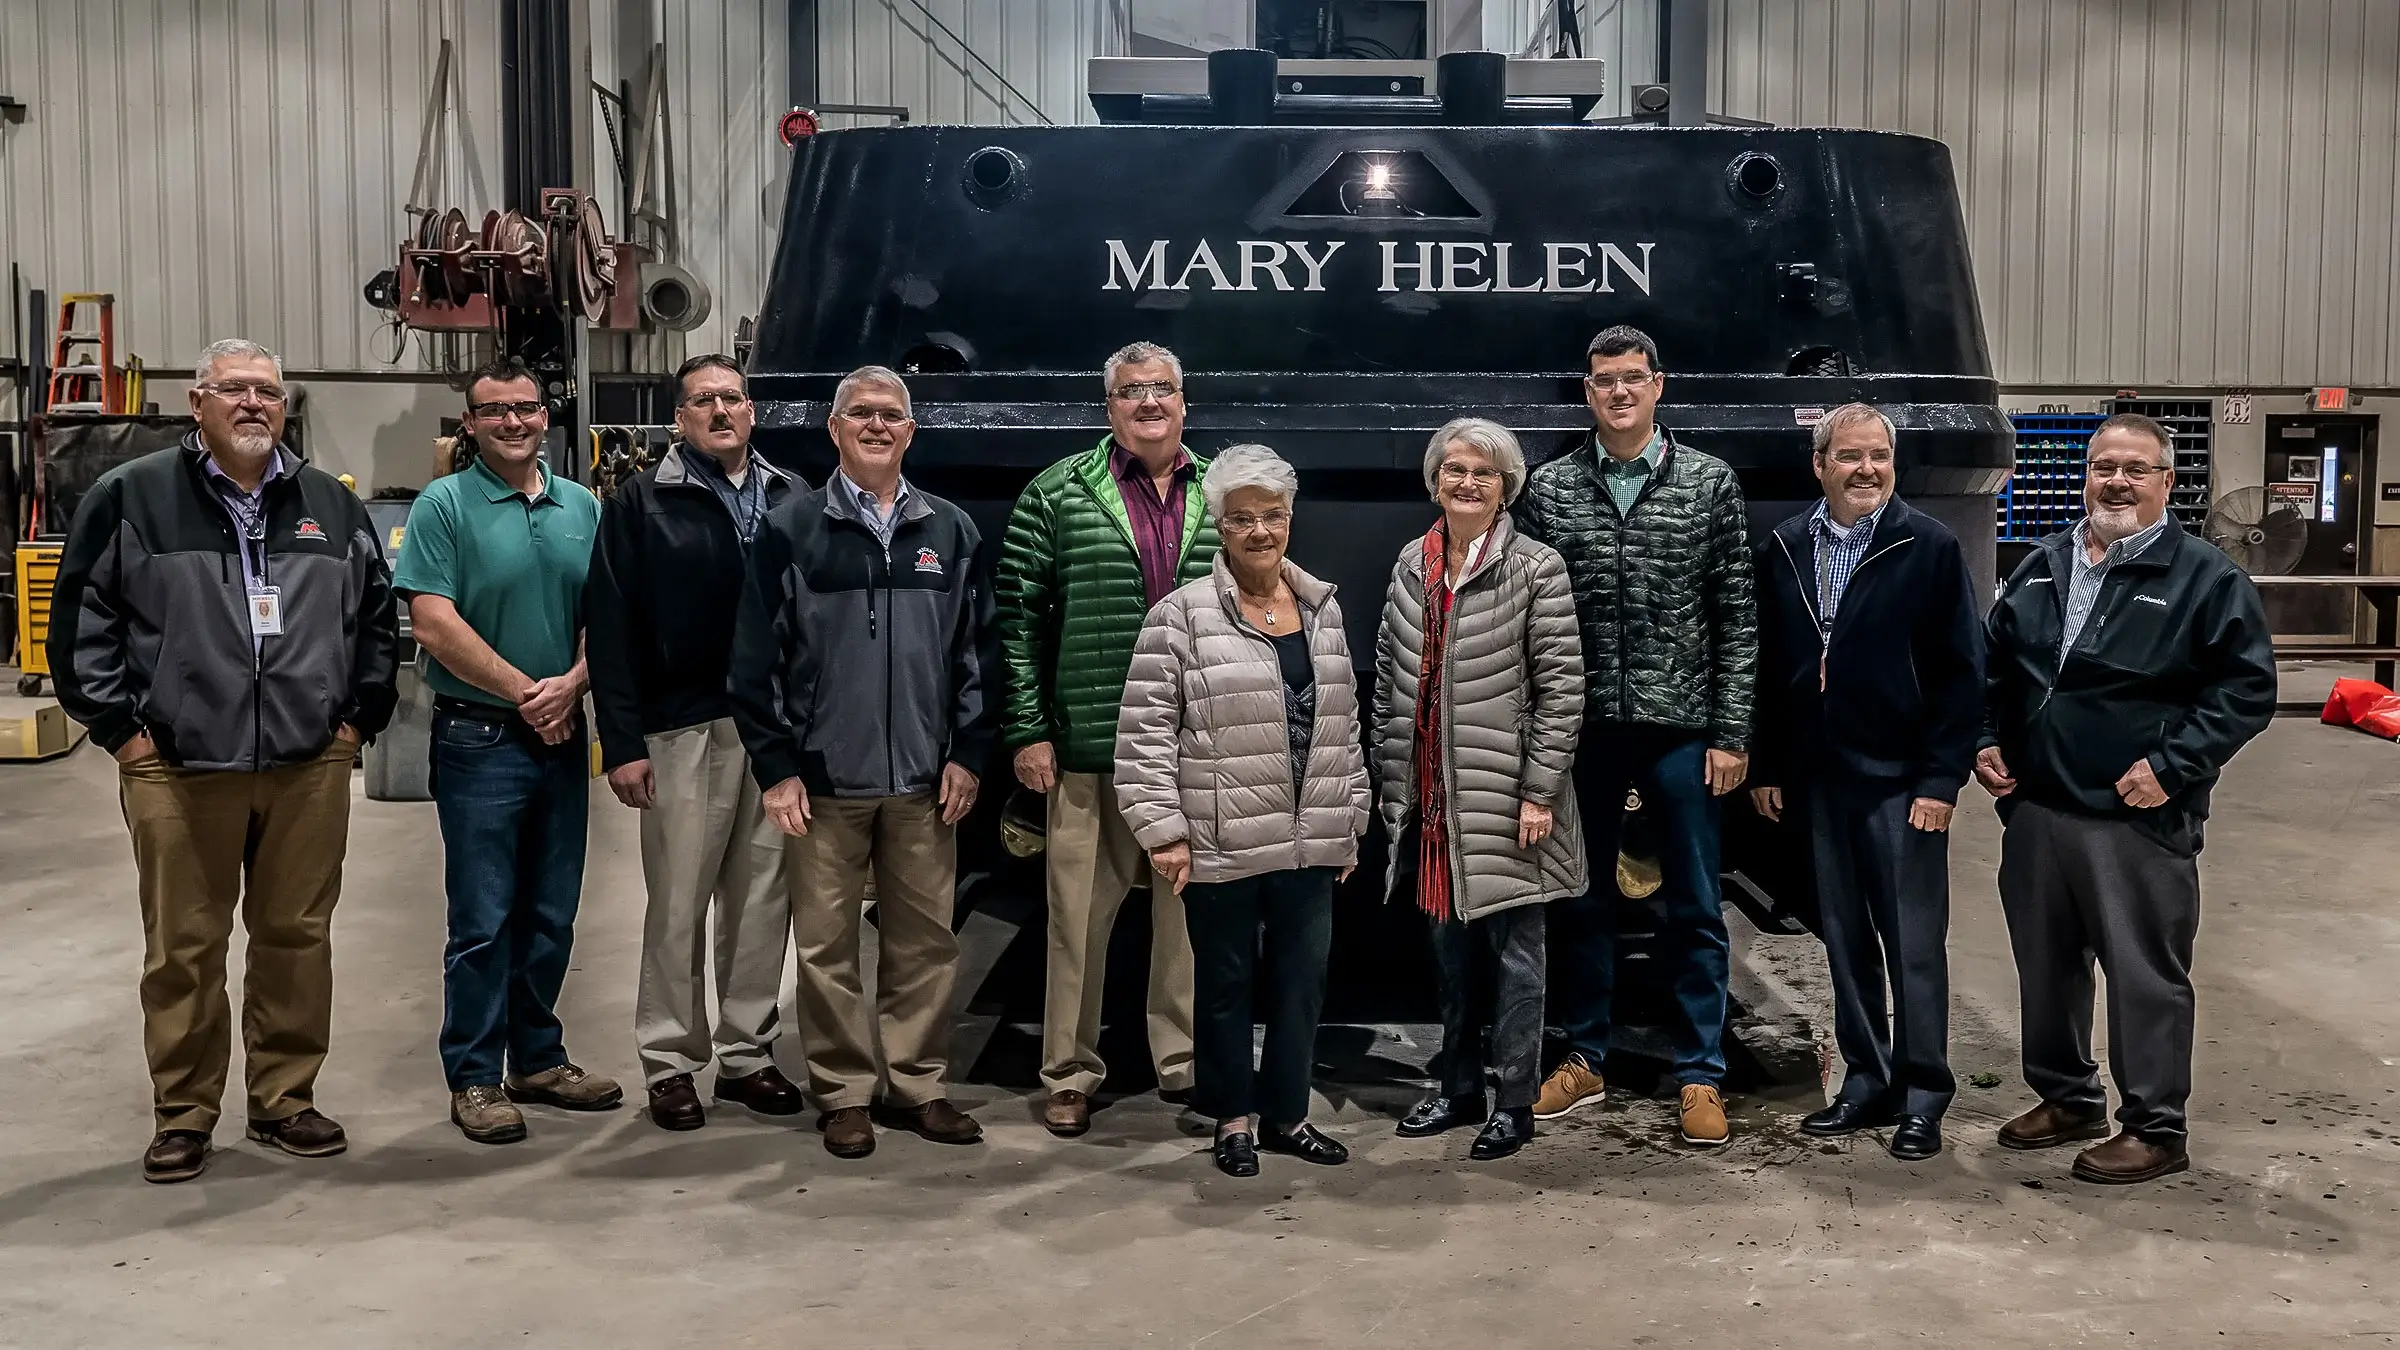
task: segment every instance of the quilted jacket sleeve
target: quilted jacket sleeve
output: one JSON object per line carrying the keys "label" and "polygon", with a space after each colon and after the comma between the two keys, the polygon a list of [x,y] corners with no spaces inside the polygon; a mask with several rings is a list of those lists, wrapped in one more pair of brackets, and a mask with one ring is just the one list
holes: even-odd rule
{"label": "quilted jacket sleeve", "polygon": [[1749,541],[1746,503],[1731,470],[1721,471],[1711,510],[1707,558],[1709,644],[1714,663],[1708,733],[1711,748],[1736,752],[1748,749],[1758,658],[1754,557]]}
{"label": "quilted jacket sleeve", "polygon": [[[1368,766],[1360,728],[1354,724],[1344,741],[1346,774],[1353,811],[1353,837],[1363,837],[1373,815],[1373,800]],[[1347,630],[1337,601],[1328,600],[1322,623],[1332,631],[1345,679],[1355,681],[1355,667],[1347,641]],[[1351,691],[1353,705],[1357,700],[1357,692],[1354,687]]]}
{"label": "quilted jacket sleeve", "polygon": [[1009,749],[1061,739],[1065,731],[1054,714],[1054,681],[1057,671],[1058,544],[1054,504],[1044,483],[1038,480],[1021,494],[1007,523],[995,575],[998,626],[1006,679],[1000,721],[1001,739]]}
{"label": "quilted jacket sleeve", "polygon": [[1373,716],[1376,780],[1386,824],[1396,831],[1414,805],[1411,773],[1414,744],[1414,704],[1421,637],[1416,633],[1409,610],[1410,576],[1405,551],[1394,565],[1378,634]]}
{"label": "quilted jacket sleeve", "polygon": [[1580,631],[1571,583],[1562,556],[1546,547],[1533,550],[1527,653],[1532,691],[1526,762],[1521,779],[1524,799],[1544,806],[1556,801],[1572,763],[1581,728],[1586,697]]}
{"label": "quilted jacket sleeve", "polygon": [[1171,596],[1152,609],[1139,636],[1121,701],[1115,755],[1114,785],[1125,822],[1145,850],[1154,850],[1191,837],[1179,789],[1179,744],[1184,712],[1182,704],[1183,675],[1194,651],[1188,611]]}

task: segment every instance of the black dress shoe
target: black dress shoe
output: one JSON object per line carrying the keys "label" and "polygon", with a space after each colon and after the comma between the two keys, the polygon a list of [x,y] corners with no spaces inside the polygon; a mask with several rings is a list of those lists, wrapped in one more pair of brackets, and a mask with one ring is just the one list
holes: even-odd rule
{"label": "black dress shoe", "polygon": [[1509,1156],[1520,1150],[1534,1135],[1533,1111],[1529,1108],[1504,1108],[1493,1113],[1470,1147],[1470,1159],[1477,1161],[1489,1161]]}
{"label": "black dress shoe", "polygon": [[649,1116],[658,1127],[672,1131],[687,1131],[702,1128],[705,1124],[705,1111],[689,1074],[678,1074],[651,1085],[647,1088]]}
{"label": "black dress shoe", "polygon": [[1285,1154],[1319,1165],[1337,1165],[1347,1162],[1349,1154],[1345,1146],[1323,1134],[1304,1121],[1288,1132],[1264,1124],[1259,1128],[1258,1145],[1268,1151]]}
{"label": "black dress shoe", "polygon": [[1818,1137],[1838,1136],[1891,1124],[1898,1118],[1895,1113],[1877,1103],[1839,1100],[1804,1118],[1799,1127],[1802,1133]]}
{"label": "black dress shoe", "polygon": [[1255,1139],[1247,1132],[1235,1132],[1217,1137],[1213,1150],[1214,1162],[1218,1169],[1227,1175],[1237,1177],[1252,1177],[1258,1174],[1259,1169]]}
{"label": "black dress shoe", "polygon": [[736,1103],[762,1115],[787,1116],[801,1114],[806,1106],[804,1094],[773,1065],[749,1074],[729,1077],[719,1072],[712,1093],[718,1101]]}
{"label": "black dress shoe", "polygon": [[1917,1161],[1932,1158],[1942,1150],[1942,1144],[1938,1118],[1924,1115],[1901,1115],[1889,1143],[1889,1151],[1895,1158],[1906,1161]]}
{"label": "black dress shoe", "polygon": [[1485,1110],[1483,1097],[1458,1097],[1435,1095],[1416,1104],[1396,1127],[1396,1133],[1401,1137],[1415,1138],[1433,1136],[1453,1129],[1475,1124],[1484,1116]]}

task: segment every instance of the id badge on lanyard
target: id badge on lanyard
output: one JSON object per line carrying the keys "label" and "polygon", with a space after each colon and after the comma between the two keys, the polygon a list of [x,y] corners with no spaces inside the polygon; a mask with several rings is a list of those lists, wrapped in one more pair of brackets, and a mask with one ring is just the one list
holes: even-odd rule
{"label": "id badge on lanyard", "polygon": [[279,635],[283,632],[280,587],[271,585],[259,584],[250,589],[247,596],[250,631],[254,637]]}

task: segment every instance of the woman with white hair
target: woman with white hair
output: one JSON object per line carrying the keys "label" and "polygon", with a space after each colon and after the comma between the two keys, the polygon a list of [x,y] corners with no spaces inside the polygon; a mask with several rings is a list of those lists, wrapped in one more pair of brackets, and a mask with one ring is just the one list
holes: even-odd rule
{"label": "woman with white hair", "polygon": [[[1332,888],[1354,868],[1370,805],[1355,678],[1335,589],[1286,560],[1298,480],[1290,465],[1262,445],[1229,448],[1209,466],[1201,487],[1224,542],[1209,576],[1181,586],[1151,609],[1139,637],[1121,704],[1114,779],[1122,814],[1157,869],[1181,894],[1195,961],[1195,1109],[1217,1119],[1214,1161],[1229,1176],[1255,1176],[1259,1147],[1326,1165],[1347,1161],[1346,1148],[1307,1124],[1314,1045],[1330,942]],[[1252,1067],[1252,987],[1263,963],[1266,1014],[1263,1060]]]}
{"label": "woman with white hair", "polygon": [[[1376,755],[1382,808],[1393,843],[1386,898],[1411,874],[1418,907],[1427,916],[1437,968],[1443,1029],[1439,1087],[1400,1122],[1398,1134],[1418,1138],[1485,1120],[1469,1154],[1477,1161],[1509,1156],[1531,1138],[1538,1087],[1546,952],[1543,902],[1584,893],[1586,864],[1570,773],[1585,700],[1577,610],[1564,560],[1552,548],[1517,534],[1504,511],[1525,485],[1526,464],[1515,436],[1492,421],[1462,417],[1434,433],[1424,459],[1424,482],[1443,515],[1424,536],[1403,546],[1393,571],[1379,635]],[[1479,985],[1493,989],[1489,1067],[1499,1079],[1495,1110],[1484,1120],[1486,1068],[1474,993]]]}

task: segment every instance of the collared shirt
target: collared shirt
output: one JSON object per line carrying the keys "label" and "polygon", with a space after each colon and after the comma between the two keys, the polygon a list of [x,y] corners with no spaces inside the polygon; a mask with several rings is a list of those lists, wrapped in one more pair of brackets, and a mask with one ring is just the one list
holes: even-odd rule
{"label": "collared shirt", "polygon": [[[435,480],[412,504],[392,587],[403,595],[430,594],[450,599],[469,628],[502,658],[531,680],[563,675],[575,665],[582,622],[582,599],[599,518],[598,500],[581,484],[545,474],[537,496],[510,487],[479,456],[464,470]],[[431,660],[427,682],[437,694],[507,707],[510,701],[482,690]]]}
{"label": "collared shirt", "polygon": [[1816,556],[1818,619],[1821,633],[1829,635],[1842,596],[1854,571],[1863,560],[1884,507],[1878,507],[1846,530],[1832,519],[1827,501],[1820,500],[1809,521]]}
{"label": "collared shirt", "polygon": [[2109,545],[2098,563],[2088,561],[2087,534],[2089,516],[2077,523],[2070,544],[2072,567],[2058,656],[2062,664],[2088,621],[2106,577],[2118,565],[2142,551],[2162,533],[2166,518]]}
{"label": "collared shirt", "polygon": [[255,592],[265,584],[265,508],[263,499],[268,484],[295,471],[287,462],[284,450],[277,446],[255,492],[244,490],[217,462],[213,455],[202,452],[203,472],[235,529],[246,592]]}
{"label": "collared shirt", "polygon": [[910,498],[912,490],[904,477],[898,481],[891,508],[885,509],[872,492],[860,487],[843,472],[837,468],[834,478],[841,491],[845,492],[881,545],[888,553],[900,516],[902,507]]}
{"label": "collared shirt", "polygon": [[1663,435],[1654,428],[1652,436],[1640,453],[1631,459],[1620,461],[1602,446],[1595,436],[1594,449],[1604,482],[1621,516],[1629,512],[1647,480],[1656,470],[1663,455]]}
{"label": "collared shirt", "polygon": [[744,466],[739,481],[734,479],[715,456],[686,444],[681,449],[687,475],[710,490],[731,515],[739,539],[745,547],[752,543],[768,508],[765,487],[766,474],[759,470],[752,456],[745,450]]}
{"label": "collared shirt", "polygon": [[1153,606],[1175,589],[1181,550],[1186,498],[1194,467],[1187,452],[1179,448],[1171,473],[1171,490],[1165,499],[1160,498],[1149,470],[1126,449],[1112,443],[1109,459],[1111,473],[1118,483],[1132,531],[1145,586],[1146,602]]}

